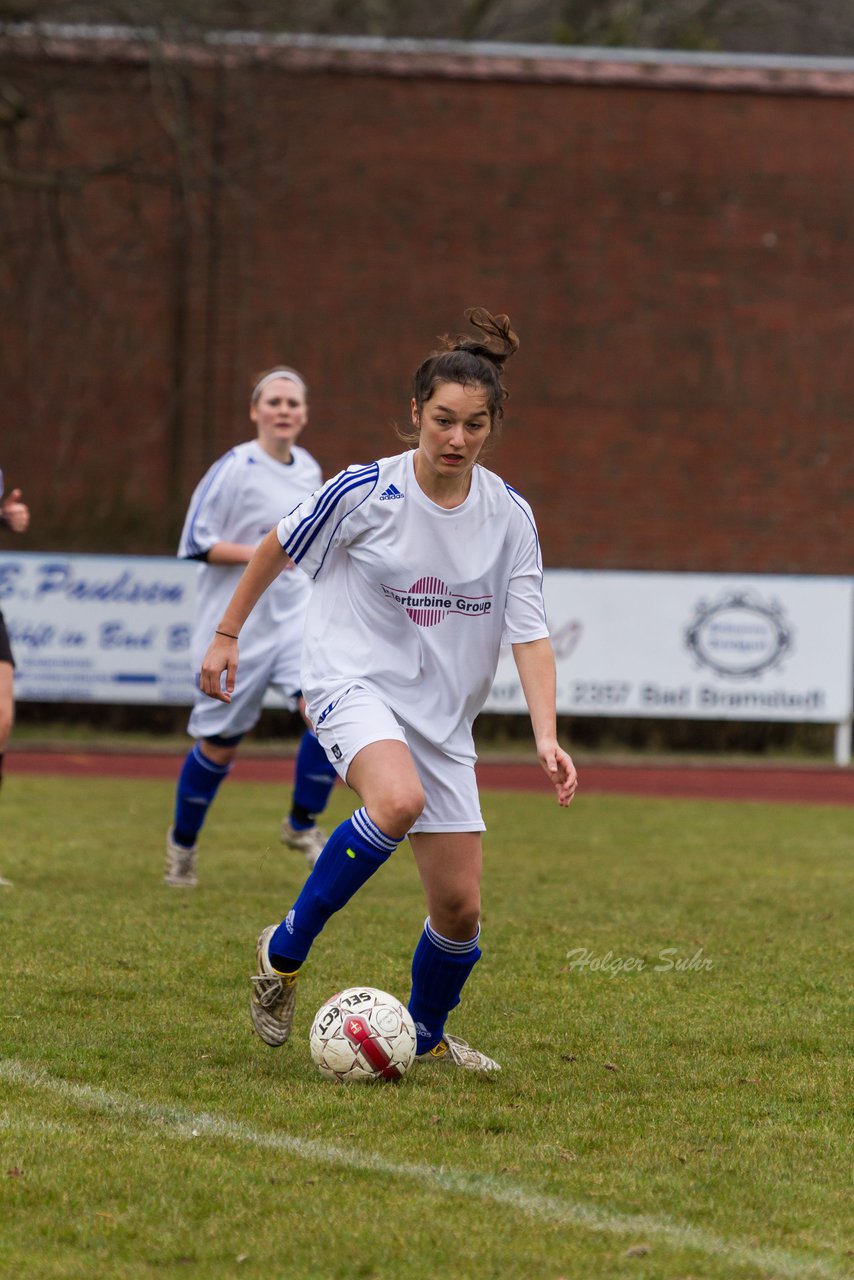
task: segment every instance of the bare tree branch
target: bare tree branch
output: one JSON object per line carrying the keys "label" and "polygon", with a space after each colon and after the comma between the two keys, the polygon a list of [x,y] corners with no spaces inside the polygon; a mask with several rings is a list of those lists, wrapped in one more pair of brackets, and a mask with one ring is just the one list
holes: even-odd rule
{"label": "bare tree branch", "polygon": [[800,54],[854,55],[854,22],[850,5],[842,0],[462,0],[311,0],[0,0],[0,22],[31,20],[68,23],[129,24],[179,39],[218,29],[255,30],[262,33],[303,32],[312,34],[572,43]]}

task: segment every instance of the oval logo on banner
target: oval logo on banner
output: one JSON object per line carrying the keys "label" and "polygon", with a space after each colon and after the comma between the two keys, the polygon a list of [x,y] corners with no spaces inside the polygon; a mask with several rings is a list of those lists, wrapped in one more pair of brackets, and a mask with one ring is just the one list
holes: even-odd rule
{"label": "oval logo on banner", "polygon": [[695,615],[685,632],[685,643],[701,664],[724,676],[743,678],[756,676],[776,666],[792,646],[792,633],[778,602],[767,602],[748,592],[733,592],[712,603],[702,600],[697,604]]}

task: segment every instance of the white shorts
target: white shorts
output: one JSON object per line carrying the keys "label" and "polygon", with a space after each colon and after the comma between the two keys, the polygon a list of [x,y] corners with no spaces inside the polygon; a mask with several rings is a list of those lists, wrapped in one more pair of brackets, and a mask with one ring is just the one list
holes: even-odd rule
{"label": "white shorts", "polygon": [[230,703],[223,703],[200,693],[190,715],[187,731],[193,738],[230,737],[246,733],[252,729],[260,718],[264,696],[270,688],[279,695],[284,709],[298,711],[300,694],[299,647],[288,658],[270,648],[260,659],[240,660],[234,694]]}
{"label": "white shorts", "polygon": [[474,765],[456,760],[399,720],[395,713],[375,694],[359,685],[353,685],[327,707],[314,727],[318,740],[341,778],[346,782],[347,771],[358,751],[372,743],[384,740],[401,741],[408,747],[425,793],[424,810],[412,828],[411,832],[469,832],[485,830],[478,794]]}

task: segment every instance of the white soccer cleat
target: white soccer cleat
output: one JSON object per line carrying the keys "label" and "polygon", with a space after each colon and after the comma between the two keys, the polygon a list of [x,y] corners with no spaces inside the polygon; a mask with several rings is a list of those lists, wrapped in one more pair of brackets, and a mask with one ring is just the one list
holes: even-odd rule
{"label": "white soccer cleat", "polygon": [[278,926],[269,926],[263,930],[257,941],[256,953],[258,973],[251,978],[252,990],[250,1000],[250,1011],[255,1031],[264,1042],[271,1047],[281,1047],[290,1037],[296,999],[296,985],[300,971],[284,975],[276,972],[269,963],[268,944]]}
{"label": "white soccer cleat", "polygon": [[486,1055],[476,1050],[461,1038],[446,1033],[434,1048],[415,1057],[417,1063],[437,1063],[451,1065],[478,1072],[496,1072],[501,1070],[500,1065]]}
{"label": "white soccer cleat", "polygon": [[191,888],[196,887],[198,882],[195,870],[196,846],[187,848],[176,843],[173,837],[173,827],[167,832],[166,851],[166,866],[164,878],[167,885],[180,888]]}
{"label": "white soccer cleat", "polygon": [[284,818],[281,828],[281,842],[288,847],[303,853],[310,868],[314,866],[328,839],[326,833],[316,826],[301,830],[293,828],[288,817]]}
{"label": "white soccer cleat", "polygon": [[9,880],[4,877],[0,876],[0,887],[9,888],[13,887],[13,883]]}

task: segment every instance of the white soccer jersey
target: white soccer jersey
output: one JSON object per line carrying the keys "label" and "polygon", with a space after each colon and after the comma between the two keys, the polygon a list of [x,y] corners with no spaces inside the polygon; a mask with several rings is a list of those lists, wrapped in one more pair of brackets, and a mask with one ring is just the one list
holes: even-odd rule
{"label": "white soccer jersey", "polygon": [[[220,540],[256,546],[280,518],[323,484],[319,465],[305,449],[294,445],[290,463],[279,462],[263,450],[256,439],[236,446],[211,466],[194,491],[185,521],[178,552],[180,558],[198,558]],[[264,594],[240,633],[240,662],[247,672],[256,655],[269,655],[271,645],[300,645],[304,614],[312,588],[301,574],[284,571]],[[198,672],[203,657],[244,570],[244,564],[226,565],[200,563],[192,652],[194,671]]]}
{"label": "white soccer jersey", "polygon": [[375,691],[401,719],[454,758],[470,763],[476,759],[471,729],[494,680],[501,644],[533,641],[548,636],[542,590],[542,566],[535,523],[529,505],[498,476],[478,465],[473,470],[470,492],[461,506],[448,510],[433,503],[417,484],[412,451],[342,472],[278,523],[278,537],[285,551],[316,582],[306,617],[301,686],[315,724],[327,706],[354,683]]}

